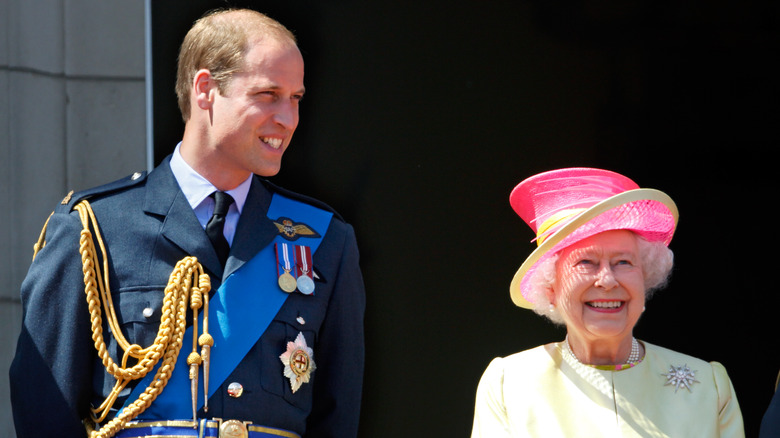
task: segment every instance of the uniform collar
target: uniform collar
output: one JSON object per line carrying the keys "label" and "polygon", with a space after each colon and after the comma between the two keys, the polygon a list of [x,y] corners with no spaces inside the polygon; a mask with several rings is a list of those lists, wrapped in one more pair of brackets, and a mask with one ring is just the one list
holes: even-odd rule
{"label": "uniform collar", "polygon": [[[218,189],[210,182],[194,170],[182,157],[180,151],[181,141],[176,147],[171,157],[170,164],[171,170],[182,191],[193,210],[194,210],[212,193]],[[242,212],[252,180],[251,173],[248,178],[234,189],[227,191],[233,199],[239,214]]]}

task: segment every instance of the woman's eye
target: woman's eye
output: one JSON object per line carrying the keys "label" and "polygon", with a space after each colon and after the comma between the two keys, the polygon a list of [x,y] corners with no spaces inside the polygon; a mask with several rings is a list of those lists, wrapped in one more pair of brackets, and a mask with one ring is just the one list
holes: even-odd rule
{"label": "woman's eye", "polygon": [[580,271],[581,272],[589,272],[593,270],[596,264],[593,260],[587,259],[583,259],[578,261],[574,264],[574,268]]}

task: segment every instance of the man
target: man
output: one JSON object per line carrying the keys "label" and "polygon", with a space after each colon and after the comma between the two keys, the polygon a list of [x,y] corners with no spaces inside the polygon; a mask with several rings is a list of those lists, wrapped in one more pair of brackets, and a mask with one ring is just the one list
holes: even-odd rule
{"label": "man", "polygon": [[[357,432],[364,360],[363,320],[365,296],[353,229],[324,204],[283,190],[260,178],[275,175],[298,123],[298,105],[304,93],[302,57],[293,35],[278,22],[252,10],[225,10],[206,15],[195,23],[181,46],[176,90],[185,124],[184,137],[174,152],[149,174],[138,174],[110,184],[66,197],[51,216],[22,290],[24,321],[10,375],[15,425],[19,438],[51,436],[169,436],[196,433],[202,436],[260,436],[355,437]],[[230,253],[219,258],[220,246]]]}

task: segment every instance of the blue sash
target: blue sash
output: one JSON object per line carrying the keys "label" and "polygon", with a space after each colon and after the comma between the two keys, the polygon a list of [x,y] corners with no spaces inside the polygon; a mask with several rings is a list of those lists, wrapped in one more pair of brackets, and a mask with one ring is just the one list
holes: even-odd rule
{"label": "blue sash", "polygon": [[[223,281],[221,286],[209,301],[209,331],[214,339],[214,345],[211,350],[209,397],[215,392],[262,335],[289,295],[280,289],[277,283],[276,257],[273,243],[269,244],[255,256]],[[192,326],[185,333],[182,347],[171,377],[163,391],[139,417],[148,420],[170,419],[184,419],[192,417],[191,389],[187,360],[192,338]],[[302,244],[309,246],[314,254],[330,224],[332,213],[274,193],[267,215],[272,221],[281,217],[294,218],[320,233],[315,237],[301,236]],[[136,400],[146,389],[156,373],[156,366],[135,388],[127,400],[126,405]],[[203,407],[202,376],[199,381],[198,409]],[[280,234],[273,242],[286,241]],[[202,312],[199,316],[199,327],[203,327]]]}

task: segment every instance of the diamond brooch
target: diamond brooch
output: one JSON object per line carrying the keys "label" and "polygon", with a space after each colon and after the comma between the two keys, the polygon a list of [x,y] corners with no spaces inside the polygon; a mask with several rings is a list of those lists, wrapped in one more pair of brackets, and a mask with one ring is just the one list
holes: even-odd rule
{"label": "diamond brooch", "polygon": [[668,378],[664,386],[675,385],[675,394],[681,386],[692,392],[692,383],[701,383],[695,379],[695,375],[696,371],[691,371],[687,364],[685,365],[676,367],[671,365],[670,366],[668,373],[661,373]]}

